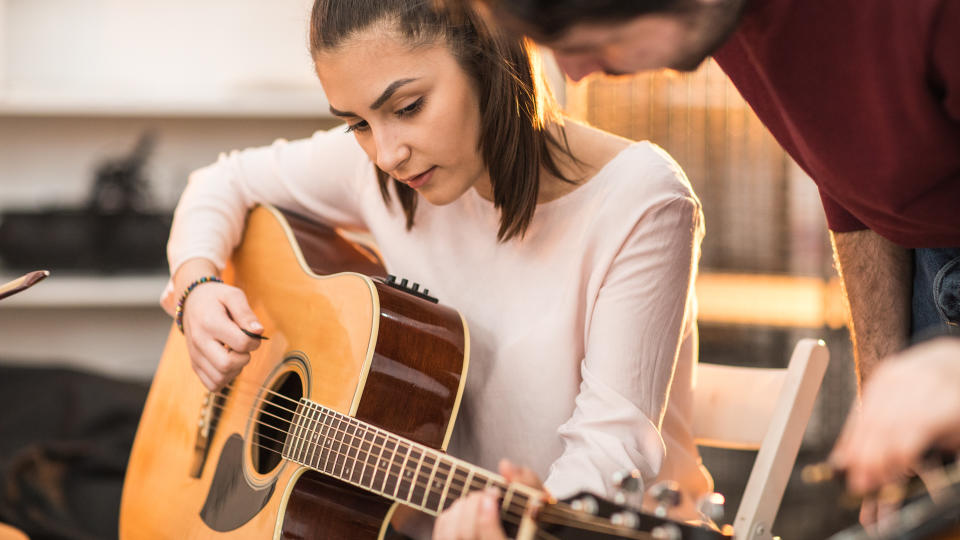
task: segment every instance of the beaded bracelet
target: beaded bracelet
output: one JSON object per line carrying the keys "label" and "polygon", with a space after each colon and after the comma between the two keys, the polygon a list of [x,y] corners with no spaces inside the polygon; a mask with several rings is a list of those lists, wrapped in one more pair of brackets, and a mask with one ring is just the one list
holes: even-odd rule
{"label": "beaded bracelet", "polygon": [[223,283],[222,279],[216,276],[205,276],[194,281],[188,285],[180,297],[176,307],[175,321],[177,326],[181,333],[183,333],[183,321],[184,305],[187,298],[192,291],[199,285],[210,282]]}

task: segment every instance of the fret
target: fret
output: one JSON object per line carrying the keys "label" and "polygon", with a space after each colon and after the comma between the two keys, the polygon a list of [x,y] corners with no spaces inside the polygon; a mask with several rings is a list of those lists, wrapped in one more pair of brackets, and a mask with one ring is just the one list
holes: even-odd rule
{"label": "fret", "polygon": [[332,445],[332,438],[331,425],[333,418],[329,411],[324,411],[322,416],[321,427],[321,449],[317,465],[317,469],[323,472],[327,472],[331,455]]}
{"label": "fret", "polygon": [[398,484],[398,497],[402,500],[409,501],[416,482],[416,474],[419,470],[418,464],[422,462],[423,456],[423,451],[415,446],[411,446],[407,453],[407,457],[401,470],[401,480]]}
{"label": "fret", "polygon": [[327,416],[317,404],[313,406],[315,413],[313,431],[313,452],[310,453],[310,459],[306,466],[319,470],[323,465],[323,451],[326,449],[323,444],[327,437],[327,427],[325,423]]}
{"label": "fret", "polygon": [[365,425],[354,420],[353,422],[355,426],[352,453],[353,458],[352,469],[348,477],[348,481],[361,485],[363,468],[361,464],[365,465],[367,454],[364,448],[365,435],[368,430]]}
{"label": "fret", "polygon": [[391,437],[387,437],[385,444],[387,448],[387,453],[389,453],[389,457],[384,460],[382,460],[384,472],[384,479],[380,491],[385,494],[392,490],[395,485],[390,483],[392,476],[392,472],[393,462],[398,451],[399,441]]}
{"label": "fret", "polygon": [[355,435],[357,427],[355,423],[348,418],[346,422],[344,438],[345,443],[344,458],[344,462],[338,477],[346,481],[350,481],[350,477],[356,466],[356,454],[357,450],[355,441],[356,439]]}
{"label": "fret", "polygon": [[[407,445],[405,456],[403,462],[401,463],[397,472],[397,479],[393,494],[394,497],[398,497],[400,487],[403,482],[406,472],[406,465],[409,459],[412,447],[408,442]],[[393,470],[393,465],[391,465],[391,473]]]}
{"label": "fret", "polygon": [[507,486],[506,490],[502,499],[501,509],[503,512],[507,511],[510,507],[515,490],[515,487],[512,483]]}
{"label": "fret", "polygon": [[326,445],[327,448],[324,472],[328,474],[332,475],[335,468],[338,455],[337,446],[337,436],[339,432],[338,425],[340,422],[339,417],[331,411],[328,414]]}
{"label": "fret", "polygon": [[448,474],[440,499],[438,506],[438,513],[441,512],[447,508],[447,499],[450,492],[452,481],[457,472],[457,467],[455,464],[451,464],[451,468]]}
{"label": "fret", "polygon": [[364,432],[363,440],[360,447],[365,451],[364,463],[360,475],[359,484],[366,487],[372,487],[379,460],[379,454],[383,450],[376,448],[376,439],[377,435],[374,430],[368,429]]}
{"label": "fret", "polygon": [[466,495],[473,490],[472,485],[473,479],[475,475],[475,470],[470,467],[469,472],[459,496],[461,498]]}
{"label": "fret", "polygon": [[412,477],[410,490],[407,495],[406,500],[414,504],[418,504],[423,497],[423,493],[425,493],[427,484],[423,484],[420,480],[421,476],[421,471],[423,467],[425,459],[428,457],[428,451],[418,449],[420,456],[417,461],[417,465]]}
{"label": "fret", "polygon": [[[293,458],[293,448],[296,442],[293,436],[298,426],[295,420],[300,411],[304,406],[304,402],[302,401],[298,403],[298,404],[289,428],[285,433],[283,450],[282,451],[282,455],[284,458],[291,459]],[[278,429],[273,426],[272,425],[273,429]]]}
{"label": "fret", "polygon": [[[433,492],[435,479],[437,472],[439,461],[435,456],[430,455],[426,455],[425,458],[432,460],[432,463],[426,465],[430,469],[430,473],[424,488],[424,495],[420,503],[422,507],[430,508],[429,502],[430,496]],[[437,490],[437,494],[439,495],[439,490]]]}
{"label": "fret", "polygon": [[514,497],[515,501],[511,501],[511,504],[515,505],[519,505],[522,509],[518,513],[525,513],[528,506],[530,502],[530,497],[522,491],[518,490],[514,490]]}
{"label": "fret", "polygon": [[[307,405],[302,399],[298,406],[296,412],[295,410],[296,427],[293,432],[293,441],[291,454],[290,458],[296,461],[298,457],[303,444],[302,437],[304,413],[304,410]],[[300,419],[296,419],[297,415]]]}
{"label": "fret", "polygon": [[335,477],[338,476],[336,472],[338,468],[342,470],[345,459],[345,455],[343,451],[344,447],[344,440],[346,433],[344,427],[344,423],[340,414],[336,414],[336,425],[333,429],[335,430],[333,440],[333,446],[332,450],[334,458],[331,467],[330,474]]}
{"label": "fret", "polygon": [[320,435],[319,431],[320,419],[320,412],[316,405],[312,404],[310,406],[310,427],[308,437],[310,448],[303,463],[307,464],[309,466],[314,466],[314,462],[319,448],[319,441]]}
{"label": "fret", "polygon": [[483,488],[481,489],[485,490],[490,487],[494,482],[492,477],[488,477],[486,482],[485,483]]}
{"label": "fret", "polygon": [[[388,438],[378,432],[375,438],[375,443],[379,448],[378,455],[374,472],[374,477],[371,483],[371,487],[379,492],[383,493],[383,484],[385,484],[388,461],[386,457],[384,457],[387,452],[389,442]],[[379,489],[373,486],[377,485],[381,485]]]}

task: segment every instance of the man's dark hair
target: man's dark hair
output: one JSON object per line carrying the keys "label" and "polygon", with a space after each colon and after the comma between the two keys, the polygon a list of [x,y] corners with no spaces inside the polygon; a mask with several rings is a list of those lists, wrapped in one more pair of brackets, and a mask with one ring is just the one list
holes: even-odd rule
{"label": "man's dark hair", "polygon": [[[313,56],[335,50],[344,42],[375,24],[392,28],[413,47],[433,43],[445,44],[474,83],[478,92],[481,118],[479,149],[491,181],[495,206],[500,212],[498,239],[503,242],[517,235],[522,237],[532,219],[537,202],[541,168],[566,181],[550,150],[557,149],[579,163],[571,154],[562,128],[558,139],[548,129],[550,123],[559,121],[559,113],[555,102],[531,57],[531,51],[525,40],[488,26],[480,16],[466,4],[457,9],[447,9],[434,0],[315,0],[310,25],[310,45]],[[391,181],[388,175],[378,168],[377,173],[382,196],[389,204],[391,183],[405,213],[409,230],[413,225],[417,199],[417,192],[399,181]]]}
{"label": "man's dark hair", "polygon": [[539,40],[550,40],[560,37],[576,24],[589,23],[610,23],[619,22],[645,14],[685,11],[695,0],[479,0],[485,4],[500,18],[518,24],[520,30]]}

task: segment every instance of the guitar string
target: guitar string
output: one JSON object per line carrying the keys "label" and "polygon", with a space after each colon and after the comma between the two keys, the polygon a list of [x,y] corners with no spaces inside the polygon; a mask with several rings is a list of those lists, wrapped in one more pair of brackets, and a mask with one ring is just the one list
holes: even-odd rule
{"label": "guitar string", "polygon": [[[505,509],[500,511],[500,514],[502,519],[511,523],[519,526],[524,514],[521,512],[510,512]],[[560,540],[560,538],[538,528],[534,537],[546,540]],[[276,448],[266,446],[253,442],[252,445],[277,454]]]}
{"label": "guitar string", "polygon": [[[355,419],[324,407],[318,404],[314,404],[318,407],[317,411],[324,415],[326,418],[322,419],[320,424],[325,427],[332,428],[336,431],[351,437],[354,441],[360,438],[361,444],[364,442],[370,443],[371,447],[382,448],[386,448],[375,444],[374,441],[369,441],[354,434],[349,433],[337,426],[326,423],[326,419],[338,420],[338,424],[342,424],[343,420],[347,420],[348,424],[352,423],[356,427],[363,429],[367,429],[365,426],[359,425]],[[546,522],[546,521],[571,524],[583,528],[583,519],[579,517],[582,513],[570,509],[561,504],[555,505],[548,505],[542,514],[544,518],[549,517],[553,519],[541,519]],[[467,487],[466,483],[459,476],[459,469],[454,474],[453,480],[458,480],[458,483],[451,482],[451,486],[457,485],[457,489],[461,492],[461,497],[464,496],[463,488]],[[340,442],[341,448],[345,443],[349,449],[353,449],[359,452],[364,452],[369,456],[373,455],[369,452],[365,451],[361,448],[354,446],[346,441],[338,441],[334,439],[333,442]],[[290,402],[299,404],[299,402],[281,394],[268,390],[261,386],[259,389],[283,398]],[[594,526],[599,525],[603,526],[605,530],[622,531],[623,527],[620,527],[604,523],[598,524],[595,523]],[[481,489],[475,486],[475,482],[479,482],[481,486],[486,486],[480,479],[472,478],[468,489]],[[287,411],[294,415],[299,413],[281,407],[274,403],[270,402],[266,402],[276,408]],[[417,487],[425,488],[425,484],[419,482],[420,474],[414,479],[418,482],[412,486]],[[397,439],[394,450],[394,455],[401,450],[398,444],[404,442]],[[393,476],[392,468],[389,470],[381,468],[377,468],[377,470]],[[357,459],[339,451],[335,453],[339,456],[343,456],[349,459]],[[437,490],[432,489],[425,491],[424,498],[429,499],[428,493],[436,493]],[[507,486],[494,479],[494,484],[503,489]],[[339,416],[333,416],[329,415],[321,409],[325,409]],[[292,424],[292,422],[275,416],[276,415],[270,415],[284,422],[288,422]],[[268,424],[270,427],[279,432],[284,431],[274,426]],[[391,435],[383,434],[385,444]],[[399,482],[403,480],[399,472],[396,476]],[[248,395],[251,393],[245,389],[239,389]],[[448,471],[455,467],[451,464],[446,464],[450,466]],[[517,503],[523,508],[525,508],[524,503]],[[307,426],[301,426],[307,429],[314,429]],[[246,385],[253,386],[253,382]],[[336,461],[334,461],[334,470],[336,466]],[[521,496],[528,497],[524,494],[520,493]],[[273,440],[281,445],[280,441]],[[311,421],[316,421],[316,419],[308,419]],[[302,415],[301,418],[308,418]],[[335,474],[334,472],[326,474]],[[510,505],[513,506],[513,500]],[[372,426],[375,429],[380,429]],[[422,449],[420,454],[423,454]],[[298,437],[302,440],[304,438]],[[422,504],[419,506],[426,506]],[[376,439],[376,433],[374,439]],[[263,402],[262,398],[260,401]]]}
{"label": "guitar string", "polygon": [[[259,402],[264,403],[282,411],[290,413],[294,416],[298,415],[309,422],[317,422],[318,426],[332,428],[336,431],[350,437],[355,442],[358,438],[361,444],[365,442],[369,443],[371,448],[386,449],[386,442],[394,442],[394,457],[401,450],[400,444],[407,444],[411,452],[415,448],[409,444],[384,432],[380,434],[384,439],[384,447],[374,443],[378,435],[374,432],[374,441],[369,441],[362,437],[358,437],[355,433],[350,433],[338,426],[326,423],[326,419],[337,420],[338,424],[343,424],[345,420],[349,428],[351,424],[356,428],[364,429],[370,431],[367,427],[359,424],[356,419],[317,404],[317,411],[326,418],[319,419],[308,417],[295,411],[281,406],[262,397],[256,396]],[[564,507],[564,505],[557,504],[544,507],[539,516],[542,521],[554,524],[565,524],[583,528],[587,524],[583,522],[582,513]],[[468,487],[465,478],[470,478],[469,473],[460,478],[460,471],[454,464],[444,463],[450,466],[449,470],[453,470],[453,476],[450,483],[452,488],[456,485],[461,497],[465,496],[464,488],[478,490],[490,483],[481,481],[476,478],[472,478]],[[333,438],[332,442],[340,444],[339,450],[334,452],[335,456],[345,456],[344,467],[346,466],[346,461],[351,459],[357,460],[360,452],[366,453],[368,458],[372,456],[372,452],[364,450],[360,447],[354,446],[349,442],[343,440],[338,441]],[[233,384],[242,382],[257,389],[299,405],[300,402],[262,386],[256,387],[255,383],[236,380],[226,388],[236,388],[249,396],[255,395],[245,388],[241,389]],[[407,493],[412,494],[415,488],[424,488],[424,496],[418,498],[422,500],[429,500],[429,496],[441,490],[430,487],[420,481],[422,475],[418,474],[413,480],[407,480],[412,484]],[[392,476],[396,476],[398,484],[404,481],[400,473],[394,475],[392,467],[383,468],[375,465],[373,474],[375,479],[377,472],[383,472],[385,476],[385,482]],[[590,523],[591,528],[597,530],[598,525],[604,530],[622,534],[623,527],[610,524],[605,523]],[[501,510],[505,512],[513,511],[519,515],[523,515],[512,507],[519,503],[521,510],[526,510],[526,505],[511,499],[510,507]],[[358,452],[358,456],[351,456],[347,453],[341,452],[344,445]],[[318,465],[313,468],[317,468],[326,474],[336,475],[336,457],[332,467],[334,471],[328,472]],[[493,485],[503,490],[509,487],[496,479],[491,479]],[[261,424],[282,433],[287,432],[269,423],[257,421]],[[293,425],[293,421],[282,418],[267,412],[263,412],[281,421]],[[307,437],[292,436],[300,441],[309,441]],[[262,436],[282,445],[285,443],[269,437]],[[218,392],[213,394],[220,397],[228,397],[224,393]],[[262,448],[267,449],[282,455],[282,452],[258,445]],[[309,430],[315,429],[307,424],[300,427]],[[434,468],[442,459],[442,455],[439,459],[435,459]],[[421,454],[421,460],[425,454],[422,449],[417,449]],[[325,461],[329,462],[330,457],[329,452]],[[326,410],[338,416],[333,416],[324,411]],[[478,480],[481,487],[474,486]],[[419,506],[426,508],[426,504],[419,504]],[[396,441],[388,441],[392,436]],[[518,494],[528,498],[523,492]],[[364,460],[364,466],[370,465]],[[400,466],[401,472],[405,466]],[[380,430],[374,426],[369,427]],[[332,451],[332,447],[326,447]],[[343,466],[340,473],[343,474]],[[363,472],[361,470],[361,482]],[[214,405],[223,408],[215,403]],[[543,519],[549,517],[553,519]]]}
{"label": "guitar string", "polygon": [[[329,474],[337,476],[336,470],[337,462],[336,458],[342,456],[347,458],[341,468],[341,476],[348,460],[355,460],[359,458],[359,451],[366,454],[368,459],[372,457],[373,453],[356,446],[345,440],[326,439],[338,444],[339,448],[335,452],[331,446],[321,447],[320,451],[323,452],[324,448],[328,450],[328,454],[324,463],[325,467],[321,467],[319,461],[315,467],[325,474]],[[488,484],[477,478],[472,478],[469,487],[464,480],[469,474],[461,474],[460,469],[454,470],[455,465],[442,461],[443,456],[439,456],[439,459],[435,458],[435,467],[440,463],[449,466],[447,473],[453,471],[450,483],[450,488],[455,489],[461,493],[461,497],[465,495],[464,489],[479,490]],[[341,428],[345,420],[354,420],[350,417],[346,416],[337,417],[323,412],[319,410],[326,417],[323,421],[322,426],[329,428],[327,432],[334,431],[350,437],[355,441],[362,438],[354,434],[350,433]],[[400,445],[409,444],[394,437],[395,441],[390,441],[391,436],[384,433],[380,435],[384,439],[384,443],[391,442],[395,443],[393,449],[387,449],[385,444],[382,446],[374,442],[377,436],[374,432],[374,441],[362,439],[360,443],[366,442],[370,444],[371,449],[384,449],[394,452],[394,455],[405,450]],[[426,483],[422,482],[422,475],[418,474],[414,481],[407,479],[407,481],[413,485],[407,491],[408,495],[413,490],[418,487],[424,489],[423,497],[419,497],[420,500],[429,499],[430,495],[442,493],[442,489],[428,488]],[[396,478],[398,483],[402,483],[404,479],[402,475],[403,467],[399,467],[401,472],[395,474],[392,467],[383,468],[377,465],[373,465],[373,474],[375,479],[377,472],[384,472],[384,484],[391,478]],[[283,428],[270,423],[257,421],[256,423],[267,427],[279,433],[288,434],[289,438],[296,440],[298,442],[306,441],[311,444],[316,444],[310,442],[307,437],[302,437],[294,434],[290,434]],[[298,416],[310,422],[316,422],[318,419],[312,419],[295,411],[281,407],[271,402],[265,402],[262,398],[258,401],[287,412],[294,416]],[[293,419],[285,419],[262,410],[263,413],[273,417],[280,421],[290,425],[294,425]],[[504,511],[512,510],[517,511],[513,507],[520,504],[521,509],[525,508],[522,502],[511,500],[510,508],[503,508]],[[270,440],[282,446],[284,442],[260,433],[260,437]],[[342,451],[344,447],[358,451],[358,456],[351,456],[347,453]],[[492,484],[505,489],[508,487],[494,479],[490,479]],[[259,445],[261,447],[282,455],[283,453],[274,448],[270,448]],[[326,423],[326,420],[336,420],[339,425],[335,426],[331,423]],[[223,406],[216,402],[212,405],[222,410]],[[429,454],[420,449],[416,449],[425,457]],[[306,425],[301,424],[301,427],[307,429],[314,429]],[[365,466],[370,466],[366,459],[364,461]],[[420,503],[419,506],[429,508],[424,504]],[[354,423],[354,426],[363,428],[364,427]],[[412,445],[410,447],[411,452],[415,449]],[[250,394],[241,389],[240,392]],[[383,460],[378,457],[378,463]],[[329,472],[324,469],[331,468]],[[349,474],[346,478],[352,478]],[[215,427],[212,422],[211,427]],[[448,489],[448,493],[453,493]],[[521,494],[521,496],[526,497],[526,495]],[[331,457],[333,460],[331,464]]]}
{"label": "guitar string", "polygon": [[[335,450],[330,446],[321,447],[320,452],[327,450],[327,456],[323,461],[324,467],[319,462],[314,467],[311,462],[311,467],[329,475],[338,477],[342,474],[348,460],[359,460],[359,451],[365,453],[370,458],[373,453],[352,445],[346,441],[338,441],[334,439],[326,439],[339,444],[339,448]],[[450,465],[447,474],[453,471],[448,492],[453,495],[453,488],[460,492],[458,499],[468,494],[465,490],[479,491],[488,484],[477,478],[472,478],[469,487],[465,481],[469,474],[461,475],[460,469],[454,471],[455,465],[443,462],[446,465]],[[364,465],[372,467],[373,476],[370,481],[375,481],[377,473],[384,472],[384,485],[392,478],[396,478],[399,485],[404,479],[401,473],[394,473],[394,467],[382,467],[378,465],[371,465],[364,459]],[[421,481],[423,475],[418,473],[414,481],[409,479],[405,480],[412,484],[411,488],[407,488],[407,493],[416,488],[424,488],[424,493],[420,500],[429,499],[430,495],[438,494],[442,495],[442,488],[428,487],[427,483]],[[285,430],[271,424],[257,421],[256,423],[270,428],[278,432],[287,434],[289,439],[293,439],[299,442],[305,441],[312,444],[307,437],[302,437],[289,433]],[[511,499],[510,507],[501,509],[505,511],[511,510],[519,515],[526,507],[522,502]],[[398,445],[392,449],[387,449],[386,446],[374,445],[371,440],[366,442],[371,443],[371,447],[382,448],[389,451],[394,451],[394,456],[398,452],[404,450]],[[340,475],[336,474],[337,457],[343,457],[347,458],[342,466]],[[327,427],[356,439],[359,438],[330,424],[323,424]],[[258,437],[272,441],[282,446],[284,442],[260,433]],[[275,448],[262,445],[257,446],[283,456],[283,452]],[[358,456],[351,456],[346,452],[341,451],[345,445],[348,449],[357,450]],[[504,490],[508,487],[497,480],[492,480],[492,484]],[[293,422],[271,415],[278,419],[293,425]],[[329,416],[328,418],[342,423],[337,417]],[[426,508],[431,508],[424,504],[410,502]],[[293,414],[305,419],[306,417],[295,412]],[[353,470],[345,478],[352,478]],[[434,465],[441,463],[442,456]],[[384,461],[378,457],[377,462]],[[513,508],[519,505],[520,510]],[[332,468],[328,472],[326,468]],[[369,489],[375,489],[372,485]],[[220,408],[223,406],[213,405]],[[524,497],[527,495],[520,494]]]}
{"label": "guitar string", "polygon": [[[392,449],[395,456],[397,451],[401,451],[400,445],[404,444],[408,445],[411,451],[414,449],[413,443],[405,442],[401,440],[396,436],[391,434],[372,425],[368,427],[360,424],[356,419],[317,404],[315,405],[334,414],[328,414],[322,410],[317,410],[325,417],[319,424],[325,427],[332,428],[336,431],[345,435],[350,436],[353,441],[360,439],[361,443],[366,442],[370,444],[372,449],[378,449],[387,450],[386,446],[382,446],[375,443],[377,435],[384,437],[384,445],[388,442],[394,442],[395,448]],[[325,419],[337,420],[338,424],[342,424],[345,419],[348,424],[348,428],[351,423],[354,427],[366,430],[369,434],[371,428],[381,433],[373,433],[374,437],[374,441],[369,441],[361,437],[358,437],[355,433],[351,434],[337,426],[326,423]],[[338,441],[334,439],[332,441],[342,445],[346,444],[349,449],[353,449],[365,452],[368,456],[372,456],[371,452],[363,450],[362,447],[353,446],[351,442],[343,440]],[[298,414],[295,410],[287,409],[265,400],[261,398],[258,402],[269,404],[276,408],[294,415]],[[283,422],[293,424],[292,420],[281,418],[268,412],[264,411],[264,413]],[[268,390],[266,391],[283,398],[293,403],[300,403],[280,394]],[[286,433],[286,430],[281,429],[268,423],[264,424],[279,432]],[[505,489],[507,486],[492,478],[492,480],[497,486]],[[423,456],[433,450],[426,447],[426,452],[422,449],[418,449]],[[449,466],[449,470],[453,471],[455,464],[443,463]],[[454,480],[462,480],[457,476],[458,472],[454,472]],[[249,396],[254,395],[245,389],[242,390]],[[443,458],[443,454],[435,461],[440,462]],[[303,415],[300,416],[311,421],[315,421],[315,419],[310,419]],[[472,483],[478,479],[472,479],[470,488],[474,487]],[[459,486],[464,487],[466,482],[461,482]],[[307,429],[314,429],[308,426],[302,426]],[[274,441],[280,444],[284,444],[280,441]],[[392,473],[392,469],[385,472]],[[300,441],[306,438],[299,437]],[[522,496],[527,497],[527,495],[521,493]],[[260,387],[261,391],[266,388]],[[378,469],[383,471],[386,469]],[[419,487],[423,487],[422,483]]]}
{"label": "guitar string", "polygon": [[[603,522],[585,522],[584,518],[590,519],[588,515],[566,508],[562,505],[548,505],[541,510],[538,519],[541,523],[566,525],[585,530],[591,530],[597,532],[609,532],[624,535],[624,527],[614,525]],[[335,450],[331,447],[325,447],[329,451],[325,463],[330,466],[330,457],[334,458],[331,471],[326,471],[326,467],[321,467],[319,462],[314,468],[324,473],[337,477],[343,475],[343,467],[339,476],[335,471],[337,463],[336,458],[341,456],[350,459],[358,459],[341,450],[344,445],[359,452],[364,452],[370,457],[371,453],[343,441],[332,440],[336,443],[340,443],[340,450]],[[486,486],[486,483],[476,478],[471,479],[469,488],[464,480],[454,484],[453,480],[463,480],[459,476],[459,470],[453,472],[451,487],[456,487],[460,494],[457,498],[465,497],[464,488],[478,490]],[[424,493],[422,497],[416,497],[421,501],[425,499],[429,500],[429,496],[438,493],[441,489],[427,488],[427,484],[420,482],[423,476],[418,473],[415,478],[416,482],[407,480],[412,484],[411,488],[405,488],[409,494],[417,487],[424,488]],[[523,502],[511,500],[510,505],[506,508],[501,508],[501,513],[508,517],[512,515],[522,516],[527,507]],[[383,472],[385,476],[384,485],[388,479],[386,475],[397,478],[398,484],[404,480],[399,473],[395,475],[392,467],[385,468],[374,466],[373,480],[375,480],[377,472]],[[323,425],[351,437],[356,441],[358,437],[330,424]],[[283,442],[260,433],[259,437],[268,439],[282,446]],[[277,449],[254,443],[261,448],[282,455]],[[285,433],[287,432],[271,424],[263,424],[277,431]],[[290,438],[309,442],[308,438],[290,435]],[[494,484],[502,489],[507,487],[497,480],[493,480]],[[310,418],[294,411],[292,414],[304,419]],[[333,416],[328,416],[327,419],[336,420],[340,423],[343,423],[341,419]],[[410,502],[424,508],[432,508],[424,504]],[[275,417],[276,418],[293,425],[292,421]],[[345,478],[352,478],[352,471]],[[398,445],[393,451],[401,451]],[[626,529],[628,533],[635,532],[631,529]],[[452,464],[449,470],[453,470],[454,466]],[[367,489],[376,489],[371,486]],[[380,492],[386,495],[381,488]],[[378,444],[376,448],[382,448]],[[365,442],[373,443],[364,439]],[[344,419],[351,418],[343,416]],[[402,487],[401,483],[397,488]]]}

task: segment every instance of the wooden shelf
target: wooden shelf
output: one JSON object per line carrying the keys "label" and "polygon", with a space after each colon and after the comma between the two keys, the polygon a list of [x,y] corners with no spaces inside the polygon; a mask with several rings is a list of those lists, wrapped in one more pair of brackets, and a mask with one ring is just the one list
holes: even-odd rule
{"label": "wooden shelf", "polygon": [[[27,290],[0,301],[0,310],[31,308],[122,308],[159,306],[159,300],[168,279],[167,274],[121,275],[111,276],[89,275],[68,275],[53,273],[48,278]],[[0,278],[0,284],[18,276],[5,272]]]}
{"label": "wooden shelf", "polygon": [[0,116],[17,117],[130,117],[195,118],[333,118],[329,111],[329,106],[318,83],[317,89],[287,90],[222,94],[199,94],[177,98],[131,94],[115,96],[101,93],[72,91],[68,93],[60,93],[47,90],[11,91],[0,93]]}

